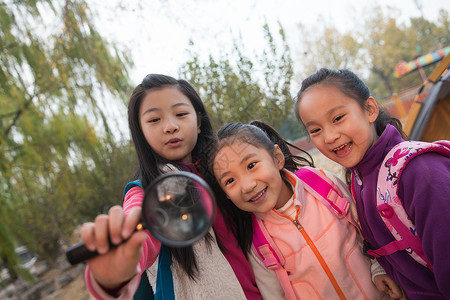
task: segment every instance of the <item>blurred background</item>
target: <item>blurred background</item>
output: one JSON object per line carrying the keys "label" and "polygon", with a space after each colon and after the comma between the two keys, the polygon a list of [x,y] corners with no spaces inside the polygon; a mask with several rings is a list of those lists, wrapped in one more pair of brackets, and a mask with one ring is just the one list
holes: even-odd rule
{"label": "blurred background", "polygon": [[274,126],[284,138],[309,151],[319,166],[341,175],[342,171],[318,154],[294,116],[293,101],[303,79],[321,67],[352,69],[367,83],[375,99],[401,120],[411,138],[425,140],[450,139],[449,76],[450,31],[449,4],[444,0],[357,1],[239,0],[162,0],[138,1],[0,0],[0,299],[88,299],[82,278],[83,266],[70,267],[64,259],[64,249],[78,241],[77,227],[122,201],[122,189],[138,167],[127,124],[127,102],[132,90],[149,73],[160,73],[187,80],[197,89],[206,105],[216,130],[226,122],[262,120]]}

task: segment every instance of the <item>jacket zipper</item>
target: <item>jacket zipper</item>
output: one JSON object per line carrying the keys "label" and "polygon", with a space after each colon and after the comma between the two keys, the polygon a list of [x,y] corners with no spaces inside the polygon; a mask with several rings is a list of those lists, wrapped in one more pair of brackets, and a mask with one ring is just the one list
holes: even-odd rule
{"label": "jacket zipper", "polygon": [[298,220],[298,217],[300,210],[298,207],[295,219],[292,218],[279,212],[275,209],[273,209],[277,214],[281,216],[290,220],[296,227],[302,235],[308,244],[318,260],[328,277],[340,299],[347,299],[338,284],[335,278],[322,256],[312,240],[309,236],[304,228]]}

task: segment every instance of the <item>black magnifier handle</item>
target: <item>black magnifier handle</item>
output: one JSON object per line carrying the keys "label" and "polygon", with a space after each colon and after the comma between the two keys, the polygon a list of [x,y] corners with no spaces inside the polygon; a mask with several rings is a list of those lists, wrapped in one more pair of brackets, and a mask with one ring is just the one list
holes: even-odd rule
{"label": "black magnifier handle", "polygon": [[[79,242],[68,249],[66,251],[66,257],[70,264],[73,265],[84,262],[97,256],[100,255],[97,251],[93,251],[89,250],[83,242]],[[126,241],[127,240],[123,240],[120,244],[113,244],[110,240],[109,243],[110,249],[118,247],[118,246]],[[144,228],[144,227],[141,223],[136,226],[136,231],[145,229]]]}

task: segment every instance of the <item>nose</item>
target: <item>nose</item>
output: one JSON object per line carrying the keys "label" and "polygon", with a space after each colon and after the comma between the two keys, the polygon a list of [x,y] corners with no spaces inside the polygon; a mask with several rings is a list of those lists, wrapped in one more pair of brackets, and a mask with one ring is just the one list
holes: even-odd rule
{"label": "nose", "polygon": [[326,130],[324,129],[325,142],[328,144],[331,144],[336,141],[339,137],[339,133],[336,129],[332,128],[327,128]]}
{"label": "nose", "polygon": [[164,130],[165,133],[172,133],[176,132],[179,128],[177,122],[172,118],[167,118],[165,123]]}
{"label": "nose", "polygon": [[256,182],[252,177],[247,175],[243,175],[241,178],[241,188],[243,193],[248,193],[253,191],[256,186]]}

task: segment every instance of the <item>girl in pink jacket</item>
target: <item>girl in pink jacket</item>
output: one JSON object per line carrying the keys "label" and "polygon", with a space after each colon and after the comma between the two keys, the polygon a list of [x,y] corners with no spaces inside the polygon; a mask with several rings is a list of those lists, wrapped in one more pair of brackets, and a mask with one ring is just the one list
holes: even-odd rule
{"label": "girl in pink jacket", "polygon": [[[344,218],[338,218],[318,199],[311,193],[306,190],[303,182],[289,170],[296,171],[298,161],[291,154],[286,144],[272,128],[260,122],[256,122],[264,131],[253,125],[238,123],[227,124],[218,131],[219,145],[213,160],[213,170],[218,183],[231,201],[221,204],[227,207],[228,212],[236,221],[235,235],[244,253],[250,253],[252,245],[253,227],[250,213],[254,213],[262,229],[268,233],[271,245],[282,257],[282,265],[288,274],[290,287],[283,286],[286,296],[290,293],[291,298],[304,299],[376,299],[389,298],[384,292],[388,292],[391,299],[400,299],[403,294],[395,283],[385,274],[374,274],[379,285],[375,287],[371,277],[371,261],[361,251],[362,241],[357,228]],[[345,190],[345,185],[340,182],[341,190]],[[257,283],[259,275],[255,273]],[[335,183],[338,179],[333,176]]]}

